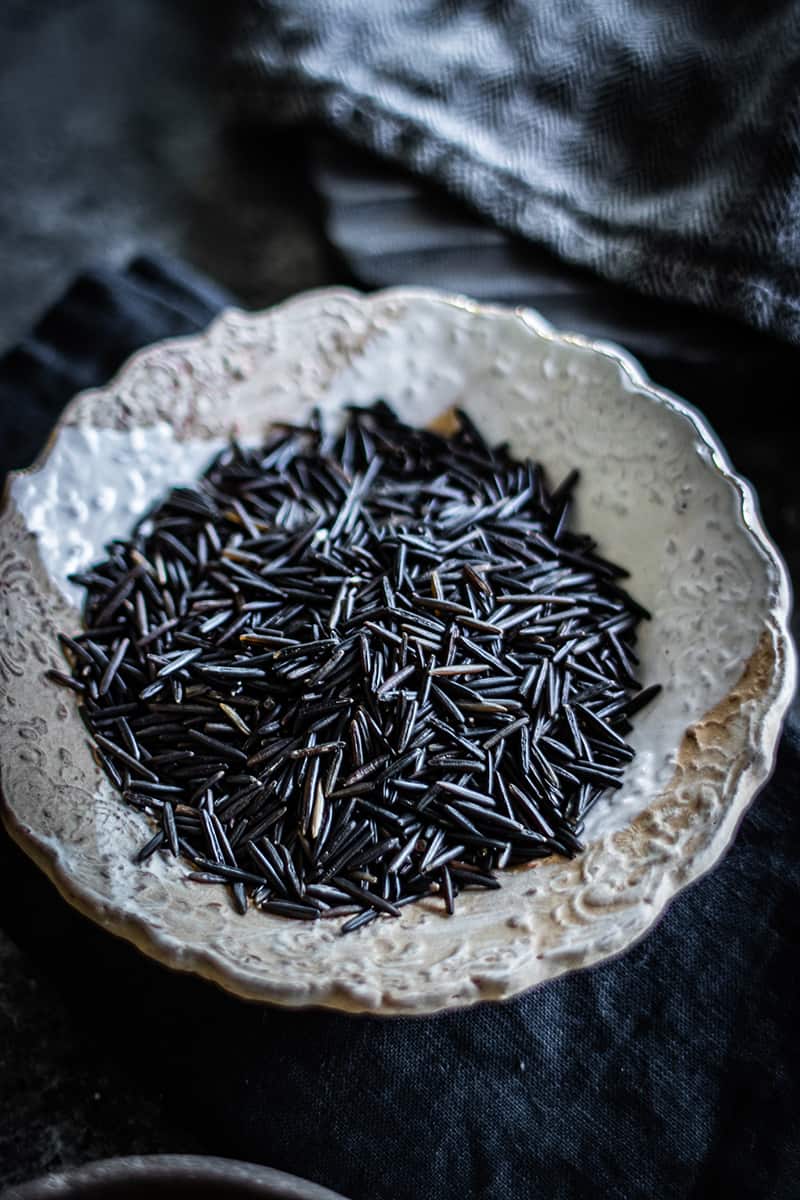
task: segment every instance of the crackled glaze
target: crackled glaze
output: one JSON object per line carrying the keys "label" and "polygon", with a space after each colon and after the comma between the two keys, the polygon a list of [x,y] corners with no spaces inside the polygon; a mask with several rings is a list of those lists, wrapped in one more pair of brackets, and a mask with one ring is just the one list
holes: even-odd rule
{"label": "crackled glaze", "polygon": [[[11,831],[76,906],[170,965],[198,972],[245,996],[290,1005],[314,1004],[387,1013],[425,1012],[513,994],[542,980],[621,951],[650,927],[675,891],[715,863],[768,771],[795,673],[787,627],[788,590],[784,569],[758,523],[751,496],[700,419],[674,398],[652,387],[622,351],[553,332],[536,314],[482,307],[429,292],[400,289],[365,297],[346,291],[315,292],[259,315],[228,311],[201,337],[164,343],[137,354],[109,387],[80,395],[68,409],[46,460],[13,480],[0,530],[0,746],[6,821]],[[299,419],[315,404],[334,418],[344,402],[368,402],[382,394],[411,422],[429,423],[453,403],[466,408],[490,438],[508,440],[516,452],[540,458],[555,479],[576,464],[583,472],[575,521],[597,537],[603,552],[631,567],[630,589],[654,614],[639,636],[643,681],[663,683],[664,695],[638,719],[633,739],[638,752],[620,791],[599,803],[586,827],[587,850],[575,861],[548,860],[531,869],[506,872],[499,893],[463,895],[453,919],[430,900],[343,939],[331,923],[297,924],[251,911],[241,919],[217,891],[190,884],[181,865],[156,855],[144,869],[132,865],[131,854],[146,835],[146,818],[125,808],[93,763],[72,698],[44,681],[44,669],[58,660],[54,632],[77,621],[65,573],[89,561],[170,483],[198,471],[230,431],[247,440],[259,437],[272,419]]]}

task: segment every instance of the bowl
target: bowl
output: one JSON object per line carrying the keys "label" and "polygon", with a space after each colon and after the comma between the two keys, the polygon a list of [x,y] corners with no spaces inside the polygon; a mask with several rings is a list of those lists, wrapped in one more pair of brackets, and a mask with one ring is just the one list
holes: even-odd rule
{"label": "bowl", "polygon": [[[619,953],[647,932],[676,892],[713,866],[731,842],[743,813],[769,775],[796,672],[787,624],[791,597],[785,569],[761,525],[752,489],[736,475],[717,439],[697,411],[650,383],[632,359],[612,345],[556,332],[538,315],[416,289],[395,289],[366,296],[338,289],[306,294],[260,314],[227,310],[200,336],[160,343],[136,354],[108,386],[79,395],[68,408],[36,466],[11,478],[0,526],[0,754],[4,820],[12,836],[79,910],[172,968],[197,973],[253,1001],[390,1014],[425,1013],[503,997]],[[541,461],[553,478],[581,469],[574,523],[594,535],[603,554],[630,567],[629,591],[654,614],[640,629],[641,682],[664,687],[657,701],[637,717],[632,742],[637,752],[620,791],[601,800],[589,816],[582,855],[506,872],[498,892],[464,894],[451,918],[434,899],[404,908],[402,915],[341,938],[333,922],[297,923],[251,910],[242,918],[212,890],[187,881],[185,868],[156,854],[142,868],[131,861],[149,831],[146,817],[124,805],[94,763],[75,704],[45,676],[60,660],[55,633],[76,626],[79,595],[66,576],[89,562],[170,484],[194,478],[230,434],[256,441],[273,420],[300,419],[316,405],[332,420],[347,402],[365,404],[383,396],[411,423],[428,424],[454,405],[465,408],[485,434]]]}
{"label": "bowl", "polygon": [[109,1159],[49,1174],[41,1179],[12,1187],[2,1193],[0,1200],[140,1200],[167,1200],[177,1196],[193,1200],[345,1200],[340,1195],[320,1186],[273,1169],[239,1161],[213,1157],[182,1155],[153,1155]]}

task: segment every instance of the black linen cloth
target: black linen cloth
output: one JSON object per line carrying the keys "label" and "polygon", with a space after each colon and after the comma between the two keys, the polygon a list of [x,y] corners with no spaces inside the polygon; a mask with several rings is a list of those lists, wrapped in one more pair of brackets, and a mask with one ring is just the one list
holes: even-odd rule
{"label": "black linen cloth", "polygon": [[[51,972],[71,1004],[75,1020],[142,1085],[163,1096],[167,1115],[201,1137],[205,1151],[256,1160],[316,1180],[356,1200],[574,1200],[597,1195],[613,1200],[669,1200],[711,1196],[794,1199],[800,1174],[800,1034],[798,1030],[800,923],[800,732],[794,722],[785,733],[775,775],[746,818],[727,857],[713,872],[678,896],[654,931],[621,958],[555,981],[511,1001],[425,1018],[386,1019],[272,1009],[244,1003],[200,981],[162,968],[73,912],[5,836],[0,841],[0,921],[12,937]],[[134,347],[155,337],[202,327],[224,299],[220,291],[178,267],[144,262],[127,272],[99,271],[84,277],[38,327],[32,342],[0,359],[0,439],[6,462],[30,451],[76,387],[101,382]],[[40,424],[27,430],[24,411]]]}
{"label": "black linen cloth", "polygon": [[41,319],[27,337],[0,356],[0,483],[8,470],[28,466],[44,444],[63,407],[78,391],[105,383],[135,350],[158,339],[192,333],[206,326],[212,318],[231,298],[225,291],[184,264],[141,255],[123,269],[97,268],[78,277],[65,295]]}
{"label": "black linen cloth", "polygon": [[499,226],[644,294],[691,302],[800,343],[800,19],[794,0],[728,3],[717,0],[504,0],[493,4],[467,0],[239,0],[240,24],[231,58],[241,104],[262,120],[322,124],[360,146],[438,183]]}

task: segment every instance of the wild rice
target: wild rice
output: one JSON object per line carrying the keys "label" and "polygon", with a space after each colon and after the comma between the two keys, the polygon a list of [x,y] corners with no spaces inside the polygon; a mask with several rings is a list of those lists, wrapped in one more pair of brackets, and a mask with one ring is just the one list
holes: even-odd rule
{"label": "wild rice", "polygon": [[499,887],[493,871],[553,854],[575,855],[585,814],[607,788],[618,788],[633,752],[624,740],[630,717],[658,693],[636,682],[635,626],[648,613],[619,586],[623,570],[599,557],[591,537],[569,530],[567,517],[577,472],[550,491],[541,467],[488,445],[464,413],[451,437],[407,427],[380,401],[368,409],[351,408],[340,436],[326,434],[317,415],[303,428],[280,426],[257,451],[230,443],[193,488],[176,487],[138,523],[130,539],[109,544],[106,559],[73,578],[86,589],[84,633],[60,639],[72,673],[49,671],[51,680],[75,690],[100,763],[127,800],[159,825],[136,859],[164,851],[191,860],[189,878],[226,885],[236,906],[304,920],[347,915],[346,933],[426,896],[438,896],[450,914],[465,887]]}

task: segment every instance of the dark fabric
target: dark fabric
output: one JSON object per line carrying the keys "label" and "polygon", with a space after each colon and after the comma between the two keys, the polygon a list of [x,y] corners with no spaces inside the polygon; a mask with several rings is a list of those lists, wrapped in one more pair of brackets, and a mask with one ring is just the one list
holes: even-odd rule
{"label": "dark fabric", "polygon": [[[564,263],[549,252],[490,225],[428,183],[330,137],[317,136],[312,140],[309,158],[311,176],[322,203],[326,235],[358,283],[367,289],[408,284],[445,288],[481,300],[534,307],[558,328],[574,328],[589,337],[615,339],[648,364],[654,379],[680,390],[706,385],[714,395],[727,386],[771,372],[772,377],[790,372],[797,359],[796,347],[687,305],[644,297],[628,288],[612,286],[589,270]],[[784,409],[785,397],[763,388],[765,403]]]}
{"label": "dark fabric", "polygon": [[359,145],[439,183],[492,221],[574,262],[647,294],[683,300],[737,317],[795,342],[800,341],[800,237],[797,232],[800,176],[800,12],[793,0],[729,3],[718,0],[505,0],[497,4],[440,0],[241,0],[242,21],[232,66],[243,104],[267,121],[321,122]]}
{"label": "dark fabric", "polygon": [[44,443],[65,404],[80,390],[105,383],[137,348],[161,338],[192,333],[205,326],[221,307],[232,300],[227,292],[182,264],[165,262],[151,255],[134,259],[123,271],[100,267],[79,276],[62,299],[43,316],[28,337],[0,357],[0,481],[8,470],[29,465]]}
{"label": "dark fabric", "polygon": [[[786,731],[774,778],[755,803],[722,864],[676,899],[656,928],[622,958],[553,982],[513,1001],[430,1018],[391,1020],[271,1009],[243,1003],[192,977],[165,970],[74,913],[7,838],[0,839],[0,918],[8,933],[57,979],[80,1029],[163,1102],[168,1116],[199,1136],[206,1151],[257,1160],[327,1184],[355,1200],[578,1200],[595,1195],[615,1200],[685,1200],[715,1195],[796,1200],[800,1175],[800,1035],[798,1028],[800,925],[800,730],[796,722]],[[13,407],[38,400],[53,411],[67,398],[65,381],[77,371],[82,382],[96,382],[140,341],[205,324],[220,294],[162,267],[143,283],[141,265],[132,274],[103,273],[101,288],[78,287],[40,326],[35,374],[13,353],[0,363],[0,444]],[[58,349],[41,336],[41,328],[59,330]],[[114,326],[97,333],[108,312],[116,313]],[[770,441],[777,464],[782,449]]]}

